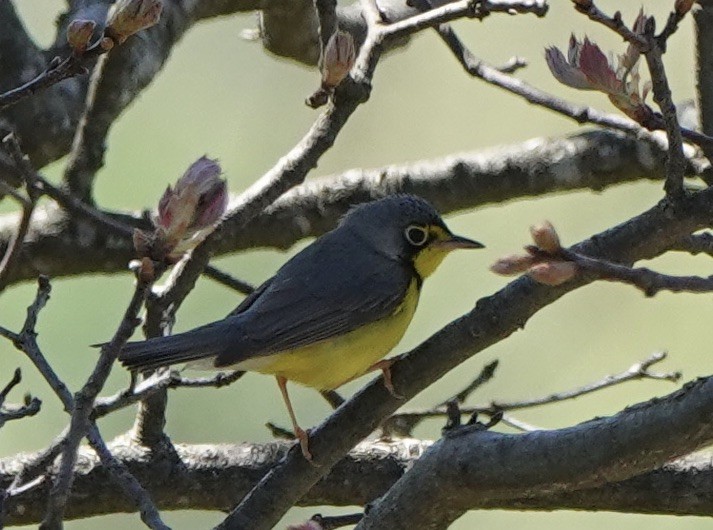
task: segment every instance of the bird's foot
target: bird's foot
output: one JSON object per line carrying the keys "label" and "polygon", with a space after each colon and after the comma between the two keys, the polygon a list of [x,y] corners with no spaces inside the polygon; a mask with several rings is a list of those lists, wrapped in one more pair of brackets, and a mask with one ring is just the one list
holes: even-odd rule
{"label": "bird's foot", "polygon": [[297,427],[294,434],[300,445],[301,450],[304,457],[308,462],[314,466],[318,466],[313,460],[312,454],[309,450],[309,439],[308,434],[303,428]]}
{"label": "bird's foot", "polygon": [[384,385],[391,395],[400,400],[404,400],[405,396],[402,395],[397,392],[396,391],[393,385],[391,374],[391,366],[396,362],[392,359],[386,359],[376,362],[370,369],[370,371],[380,369],[382,372],[384,381]]}

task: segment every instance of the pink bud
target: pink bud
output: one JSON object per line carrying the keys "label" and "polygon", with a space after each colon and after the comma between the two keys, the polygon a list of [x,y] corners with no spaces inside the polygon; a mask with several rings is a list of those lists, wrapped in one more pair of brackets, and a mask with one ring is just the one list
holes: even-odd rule
{"label": "pink bud", "polygon": [[330,38],[323,51],[323,56],[321,61],[322,79],[322,83],[324,87],[332,89],[339,85],[348,74],[354,64],[356,57],[356,51],[354,41],[351,34],[343,31],[336,31]]}
{"label": "pink bud", "polygon": [[70,46],[75,54],[80,55],[86,50],[92,37],[96,24],[95,22],[90,20],[77,19],[72,21],[71,21],[67,29],[67,38],[69,46]]}
{"label": "pink bud", "polygon": [[577,266],[573,262],[557,261],[549,261],[551,262],[540,263],[531,267],[528,272],[529,276],[539,283],[552,286],[557,286],[573,278],[577,273]]}
{"label": "pink bud", "polygon": [[490,266],[490,270],[495,273],[500,275],[507,276],[517,275],[526,272],[535,262],[535,258],[530,255],[512,254],[498,259],[494,264]]}
{"label": "pink bud", "polygon": [[556,231],[553,225],[549,221],[545,221],[539,224],[531,226],[530,229],[531,236],[536,246],[540,249],[551,254],[558,253],[561,249],[561,245]]}
{"label": "pink bud", "polygon": [[560,82],[573,88],[585,90],[590,90],[594,88],[585,75],[578,67],[579,42],[572,36],[568,52],[570,59],[568,61],[560,50],[553,46],[545,49],[545,57],[548,67],[555,78]]}
{"label": "pink bud", "polygon": [[210,233],[227,209],[228,195],[226,182],[220,178],[221,169],[217,162],[206,157],[202,157],[192,164],[176,184],[175,189],[169,185],[158,203],[158,212],[154,220],[156,228],[155,235],[157,242],[170,255],[174,257],[194,247]]}
{"label": "pink bud", "polygon": [[116,40],[121,45],[128,37],[142,30],[150,27],[156,24],[160,18],[163,6],[162,0],[117,0],[113,5],[109,12],[105,32],[108,36]]}
{"label": "pink bud", "polygon": [[322,525],[316,521],[311,519],[302,523],[294,524],[288,526],[286,530],[323,530]]}
{"label": "pink bud", "polygon": [[693,5],[694,0],[675,0],[675,10],[679,17],[682,17],[689,12]]}
{"label": "pink bud", "polygon": [[582,45],[579,58],[579,65],[581,70],[595,89],[608,93],[614,93],[621,92],[622,88],[622,83],[612,68],[607,57],[598,45],[592,43],[586,36]]}

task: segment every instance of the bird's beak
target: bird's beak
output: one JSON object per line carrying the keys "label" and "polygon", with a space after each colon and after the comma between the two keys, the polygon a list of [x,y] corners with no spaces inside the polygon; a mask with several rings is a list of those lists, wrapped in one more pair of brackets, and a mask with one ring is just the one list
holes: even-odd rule
{"label": "bird's beak", "polygon": [[442,240],[435,243],[436,246],[444,250],[467,249],[480,249],[485,247],[482,243],[460,236],[451,234],[448,239]]}

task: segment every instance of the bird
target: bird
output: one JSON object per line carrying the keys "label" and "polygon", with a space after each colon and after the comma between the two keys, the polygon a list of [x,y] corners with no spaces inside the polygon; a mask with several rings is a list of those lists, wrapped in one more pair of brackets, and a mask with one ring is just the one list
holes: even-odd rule
{"label": "bird", "polygon": [[332,390],[372,370],[382,370],[387,389],[396,396],[389,371],[392,361],[383,359],[400,341],[414,315],[424,280],[433,273],[448,253],[456,249],[476,249],[485,247],[481,243],[452,233],[438,212],[427,200],[414,195],[396,194],[352,207],[333,230],[321,236],[290,259],[269,279],[248,296],[225,318],[182,333],[126,343],[118,357],[123,366],[135,372],[184,363],[190,368],[252,371],[275,376],[303,454],[308,460],[312,460],[307,433],[299,426],[287,390],[287,380],[322,391]]}

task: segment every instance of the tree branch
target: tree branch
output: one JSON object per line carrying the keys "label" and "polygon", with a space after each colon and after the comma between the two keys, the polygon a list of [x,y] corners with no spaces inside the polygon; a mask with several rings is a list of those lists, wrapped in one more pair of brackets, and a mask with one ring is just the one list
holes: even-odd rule
{"label": "tree branch", "polygon": [[[699,122],[703,133],[709,136],[713,135],[713,5],[708,2],[700,2],[693,13],[696,41],[696,98],[699,115]],[[704,153],[709,160],[713,160],[713,146],[703,146]]]}
{"label": "tree branch", "polygon": [[94,400],[103,387],[113,364],[122,346],[130,337],[134,329],[138,324],[137,315],[150,288],[150,284],[138,279],[135,290],[118,328],[110,342],[102,346],[98,361],[86,382],[74,399],[69,430],[62,451],[60,467],[49,497],[47,511],[40,527],[49,529],[60,528],[67,502],[75,475],[74,470],[79,446],[81,441],[91,429],[90,415],[93,409]]}
{"label": "tree branch", "polygon": [[[221,254],[256,247],[288,248],[304,237],[317,236],[332,228],[351,205],[398,192],[414,193],[430,200],[444,213],[490,204],[562,191],[584,189],[601,190],[613,185],[643,179],[662,179],[665,151],[655,143],[635,139],[619,133],[603,130],[583,133],[560,139],[535,139],[522,144],[371,170],[354,170],[310,182],[294,188],[250,221],[244,230],[232,229],[220,236],[214,253]],[[81,238],[67,226],[65,210],[45,206],[42,216],[32,221],[27,240],[22,250],[24,256],[10,282],[32,279],[40,272],[55,277],[93,272],[123,272],[135,253],[128,229],[122,237],[123,226],[146,227],[148,222],[143,216],[97,211],[51,187],[45,187],[45,192],[75,215],[74,223],[81,227]],[[0,216],[0,252],[16,231],[17,216]],[[694,159],[689,159],[689,174],[699,174],[704,168]],[[119,228],[109,230],[104,224],[118,221]],[[102,219],[95,219],[98,212]]]}
{"label": "tree branch", "polygon": [[475,497],[484,501],[551,494],[601,486],[607,483],[621,481],[662,466],[669,460],[683,456],[713,442],[713,378],[697,380],[668,396],[630,407],[612,417],[594,420],[569,428],[516,435],[503,434],[467,426],[456,429],[434,444],[388,492],[374,504],[356,530],[392,529],[397,530],[412,528],[415,520],[425,530],[442,527],[471,507],[469,500]]}
{"label": "tree branch", "polygon": [[8,134],[3,140],[3,145],[13,160],[24,182],[25,194],[21,195],[13,190],[6,182],[0,180],[3,189],[9,188],[10,194],[17,199],[20,204],[22,211],[17,229],[7,246],[0,262],[0,293],[6,288],[19,260],[23,244],[30,226],[31,218],[34,211],[39,194],[36,188],[36,183],[34,177],[34,172],[29,166],[21,151],[16,139],[13,134]]}
{"label": "tree branch", "polygon": [[[517,410],[555,403],[572,399],[613,386],[631,381],[644,379],[663,380],[674,382],[680,381],[681,372],[665,373],[652,372],[649,368],[667,357],[666,352],[656,352],[645,359],[632,365],[628,369],[617,374],[608,375],[598,380],[573,389],[537,397],[513,401],[493,401],[489,404],[473,406],[460,406],[458,412],[459,416],[463,414],[476,415],[482,413],[492,416],[505,411]],[[419,423],[428,418],[449,416],[449,412],[446,406],[452,401],[463,403],[468,395],[461,397],[474,386],[488,380],[493,374],[494,367],[492,363],[485,367],[481,373],[470,385],[450,399],[433,408],[405,410],[397,413],[388,418],[382,425],[382,429],[387,433],[395,432],[403,436],[410,436],[412,431]]]}
{"label": "tree branch", "polygon": [[[152,453],[123,437],[109,444],[110,451],[148,490],[161,510],[228,510],[236,498],[242,497],[260,477],[283,458],[291,444],[286,442],[248,445],[175,445],[176,457],[180,465],[168,466],[161,454]],[[617,511],[627,513],[713,516],[713,468],[708,453],[697,457],[689,457],[669,463],[659,469],[622,481],[574,491],[545,493],[533,497],[516,496],[510,499],[483,499],[471,496],[469,509],[543,510],[566,509]],[[356,447],[301,499],[300,506],[363,506],[382,496],[434,442],[409,439],[389,442],[364,442]],[[130,501],[118,492],[96,454],[86,447],[80,451],[77,476],[66,514],[68,520],[136,510]],[[49,484],[42,483],[9,498],[7,504],[7,525],[36,524],[42,519]],[[32,454],[0,459],[0,485],[9,483]],[[678,494],[670,495],[673,488]],[[174,495],[179,489],[182,496]]]}
{"label": "tree branch", "polygon": [[9,407],[5,405],[5,400],[10,391],[20,383],[22,379],[21,374],[21,370],[17,367],[11,379],[0,391],[0,429],[8,421],[16,420],[35,415],[39,412],[42,403],[40,399],[26,396],[24,405],[18,406],[11,406]]}

